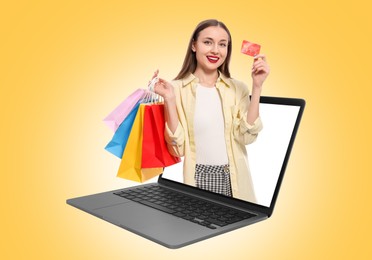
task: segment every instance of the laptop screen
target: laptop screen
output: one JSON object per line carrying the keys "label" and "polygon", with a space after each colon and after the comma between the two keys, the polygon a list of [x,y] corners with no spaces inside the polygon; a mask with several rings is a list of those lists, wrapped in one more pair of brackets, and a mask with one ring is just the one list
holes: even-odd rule
{"label": "laptop screen", "polygon": [[[263,124],[263,128],[256,139],[252,144],[246,145],[248,163],[254,190],[256,201],[248,201],[263,206],[270,207],[275,191],[290,142],[301,107],[297,105],[266,103],[260,102],[260,116]],[[183,161],[179,163],[165,168],[161,178],[183,183]]]}

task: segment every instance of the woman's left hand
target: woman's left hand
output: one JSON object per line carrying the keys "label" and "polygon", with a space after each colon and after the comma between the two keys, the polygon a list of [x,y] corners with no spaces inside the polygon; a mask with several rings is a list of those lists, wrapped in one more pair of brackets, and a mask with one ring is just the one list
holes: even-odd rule
{"label": "woman's left hand", "polygon": [[253,82],[253,88],[261,88],[263,84],[263,83],[269,74],[270,70],[266,60],[266,56],[261,54],[254,56],[254,60],[251,73]]}

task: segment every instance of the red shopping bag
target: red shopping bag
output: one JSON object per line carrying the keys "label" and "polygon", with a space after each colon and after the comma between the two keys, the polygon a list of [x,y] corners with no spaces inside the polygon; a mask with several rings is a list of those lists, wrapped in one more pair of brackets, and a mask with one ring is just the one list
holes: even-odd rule
{"label": "red shopping bag", "polygon": [[144,117],[143,133],[142,148],[142,168],[166,167],[177,163],[181,161],[179,157],[175,157],[170,154],[167,147],[164,136],[165,127],[164,110],[164,104],[149,104],[145,106]]}

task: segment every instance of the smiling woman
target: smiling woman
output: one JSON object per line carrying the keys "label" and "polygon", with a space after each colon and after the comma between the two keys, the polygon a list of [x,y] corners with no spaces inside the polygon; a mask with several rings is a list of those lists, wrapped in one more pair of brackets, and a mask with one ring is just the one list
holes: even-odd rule
{"label": "smiling woman", "polygon": [[[155,92],[164,98],[166,125],[165,138],[167,142],[169,151],[175,156],[184,157],[183,174],[184,183],[214,192],[253,202],[257,202],[247,160],[246,145],[255,141],[262,127],[259,112],[259,102],[263,83],[270,72],[264,55],[255,56],[251,72],[252,78],[252,99],[249,99],[249,89],[244,83],[231,78],[229,69],[232,47],[232,37],[227,27],[220,21],[211,19],[200,22],[191,36],[183,65],[179,73],[171,83],[161,78],[155,86]],[[153,77],[159,76],[157,71]]]}

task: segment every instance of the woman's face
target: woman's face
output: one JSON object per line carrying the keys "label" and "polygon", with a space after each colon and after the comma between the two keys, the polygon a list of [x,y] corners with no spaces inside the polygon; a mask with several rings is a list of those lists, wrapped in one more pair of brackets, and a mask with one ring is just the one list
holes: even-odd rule
{"label": "woman's face", "polygon": [[218,69],[224,62],[226,58],[228,49],[228,43],[229,39],[228,34],[223,28],[216,26],[210,26],[201,31],[200,32],[197,40],[193,42],[192,49],[196,54],[197,65],[197,69],[201,69],[207,71],[213,71]]}

